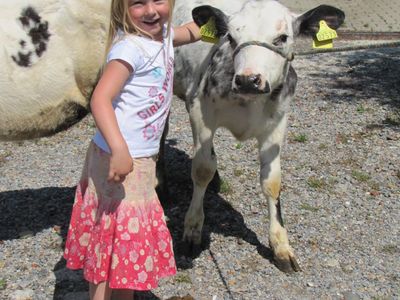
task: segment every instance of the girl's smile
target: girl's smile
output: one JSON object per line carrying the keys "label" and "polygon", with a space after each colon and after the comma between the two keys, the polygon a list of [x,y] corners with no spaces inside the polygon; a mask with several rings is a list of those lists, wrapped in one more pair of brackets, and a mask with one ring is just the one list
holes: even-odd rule
{"label": "girl's smile", "polygon": [[152,35],[155,40],[161,41],[163,37],[163,28],[164,24],[168,21],[169,15],[169,7],[168,0],[129,0],[129,14],[133,23],[142,30]]}

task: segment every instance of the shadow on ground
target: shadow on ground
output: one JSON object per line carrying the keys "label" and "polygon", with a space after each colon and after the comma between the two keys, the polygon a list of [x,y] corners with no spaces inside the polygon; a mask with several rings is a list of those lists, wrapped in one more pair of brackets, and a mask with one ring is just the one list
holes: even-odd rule
{"label": "shadow on ground", "polygon": [[44,229],[56,226],[65,227],[69,219],[74,197],[75,187],[47,187],[49,188],[19,190],[3,192],[0,193],[0,209],[1,213],[0,222],[0,240],[6,240],[17,239],[26,234],[36,234]]}
{"label": "shadow on ground", "polygon": [[[193,268],[193,259],[197,257],[210,246],[210,233],[217,233],[227,236],[233,236],[239,238],[248,243],[256,246],[259,254],[266,259],[272,261],[272,253],[270,249],[262,244],[255,233],[247,227],[241,214],[236,210],[216,192],[209,188],[205,196],[204,204],[205,214],[205,222],[203,232],[203,242],[200,248],[191,253],[191,256],[187,256],[187,247],[182,243],[183,225],[184,217],[190,202],[192,191],[192,184],[190,176],[190,158],[186,153],[174,147],[176,141],[168,140],[166,147],[166,172],[168,176],[170,199],[163,204],[174,243],[174,249],[178,268],[183,269]],[[58,227],[65,242],[65,240],[74,197],[75,187],[49,187],[47,188],[0,192],[0,209],[2,213],[0,219],[0,240],[18,239],[27,232],[33,235],[45,229],[53,227]],[[53,299],[63,299],[66,293],[87,291],[87,284],[79,279],[83,275],[79,272],[65,271],[65,261],[61,258],[54,268],[56,276],[56,285]],[[151,293],[139,293],[135,299],[158,299]],[[70,276],[64,273],[71,272]]]}
{"label": "shadow on ground", "polygon": [[[336,63],[347,67],[346,71],[342,73],[332,72],[323,72],[317,71],[308,75],[314,78],[317,82],[319,77],[327,77],[331,79],[324,90],[324,96],[326,99],[344,101],[364,100],[368,99],[379,102],[383,105],[388,105],[396,108],[400,108],[400,49],[384,49],[386,50],[362,51],[357,51],[347,54]],[[318,59],[329,59],[329,54],[318,57]]]}

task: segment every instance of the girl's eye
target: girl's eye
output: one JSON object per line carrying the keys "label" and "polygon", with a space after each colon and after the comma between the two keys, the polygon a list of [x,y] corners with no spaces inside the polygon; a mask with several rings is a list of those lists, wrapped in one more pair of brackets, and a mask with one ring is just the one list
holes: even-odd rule
{"label": "girl's eye", "polygon": [[132,6],[139,5],[143,4],[143,1],[137,0],[131,0],[130,2],[129,0],[129,5]]}
{"label": "girl's eye", "polygon": [[281,35],[273,41],[273,45],[277,46],[281,46],[285,43],[287,42],[288,36],[289,35],[283,34]]}

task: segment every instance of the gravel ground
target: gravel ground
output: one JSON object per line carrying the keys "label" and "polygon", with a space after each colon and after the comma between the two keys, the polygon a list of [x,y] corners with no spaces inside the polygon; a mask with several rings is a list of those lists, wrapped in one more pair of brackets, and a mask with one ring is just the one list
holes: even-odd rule
{"label": "gravel ground", "polygon": [[[165,207],[176,248],[176,257],[179,269],[177,276],[162,281],[159,288],[140,297],[146,299],[166,299],[174,295],[181,296],[189,294],[196,299],[400,299],[400,238],[399,234],[400,190],[400,49],[386,49],[296,58],[294,62],[299,78],[297,96],[292,104],[286,143],[282,157],[283,180],[282,207],[291,245],[295,250],[303,272],[287,275],[281,272],[273,265],[268,244],[267,205],[261,193],[258,178],[258,158],[255,141],[239,143],[225,130],[218,130],[215,142],[219,163],[219,170],[223,183],[219,193],[209,189],[205,199],[204,247],[194,259],[183,257],[180,247],[184,214],[189,204],[192,189],[190,177],[191,133],[183,102],[175,101],[173,105],[170,130],[167,147],[167,164],[171,198]],[[68,130],[51,137],[30,141],[0,143],[0,299],[87,299],[87,287],[80,272],[67,271],[61,253],[71,210],[75,185],[79,177],[86,149],[94,130],[93,120],[89,116]]]}

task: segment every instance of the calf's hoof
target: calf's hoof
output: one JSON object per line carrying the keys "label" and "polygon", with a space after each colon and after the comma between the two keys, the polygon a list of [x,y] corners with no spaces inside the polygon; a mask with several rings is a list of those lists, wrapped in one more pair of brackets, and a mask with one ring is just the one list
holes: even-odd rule
{"label": "calf's hoof", "polygon": [[199,256],[202,250],[202,248],[201,244],[195,244],[191,242],[185,241],[183,241],[181,242],[180,251],[185,257],[190,258],[195,258]]}
{"label": "calf's hoof", "polygon": [[288,273],[298,272],[302,270],[301,269],[293,253],[289,252],[282,254],[275,254],[274,257],[274,262],[277,268],[283,272]]}
{"label": "calf's hoof", "polygon": [[184,237],[183,235],[182,248],[183,254],[188,257],[193,257],[198,255],[201,251],[201,237],[202,233],[201,231],[196,229],[191,229],[193,230],[185,230]]}

